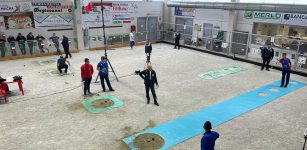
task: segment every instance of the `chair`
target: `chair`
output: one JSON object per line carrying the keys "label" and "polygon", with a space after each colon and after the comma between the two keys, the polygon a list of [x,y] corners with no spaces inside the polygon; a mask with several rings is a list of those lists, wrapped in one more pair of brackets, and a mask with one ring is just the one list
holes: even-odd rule
{"label": "chair", "polygon": [[3,95],[5,103],[7,103],[8,99],[7,98],[6,86],[8,86],[3,82],[1,82],[0,87],[0,95]]}

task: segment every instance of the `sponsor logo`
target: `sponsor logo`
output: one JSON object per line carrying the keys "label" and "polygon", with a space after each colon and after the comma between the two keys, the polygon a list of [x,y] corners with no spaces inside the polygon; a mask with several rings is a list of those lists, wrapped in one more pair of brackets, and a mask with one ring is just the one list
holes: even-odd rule
{"label": "sponsor logo", "polygon": [[250,11],[246,11],[244,14],[244,18],[249,19],[255,18],[258,19],[280,19],[281,17],[281,13],[269,12],[262,12]]}
{"label": "sponsor logo", "polygon": [[305,14],[284,14],[284,20],[307,20],[307,15]]}

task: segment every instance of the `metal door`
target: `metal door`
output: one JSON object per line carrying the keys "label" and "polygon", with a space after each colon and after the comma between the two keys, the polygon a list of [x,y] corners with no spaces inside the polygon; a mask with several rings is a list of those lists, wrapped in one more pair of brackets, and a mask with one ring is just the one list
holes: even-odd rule
{"label": "metal door", "polygon": [[157,34],[158,18],[156,17],[149,17],[148,20],[148,25],[149,33],[147,38],[150,40],[157,40]]}
{"label": "metal door", "polygon": [[209,24],[205,23],[203,25],[203,37],[208,38],[212,38],[213,24]]}
{"label": "metal door", "polygon": [[143,17],[139,17],[138,19],[137,17],[137,32],[138,32],[136,36],[136,41],[139,42],[145,41],[146,39],[147,23],[146,25],[147,21],[147,18]]}

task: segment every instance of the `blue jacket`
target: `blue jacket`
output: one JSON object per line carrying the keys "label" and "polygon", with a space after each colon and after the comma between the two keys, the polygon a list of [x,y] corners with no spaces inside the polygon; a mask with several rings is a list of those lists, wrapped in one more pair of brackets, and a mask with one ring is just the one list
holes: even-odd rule
{"label": "blue jacket", "polygon": [[204,133],[204,134],[201,140],[201,150],[214,150],[215,144],[216,139],[219,138],[219,134],[218,133],[214,131],[212,131],[208,132]]}
{"label": "blue jacket", "polygon": [[102,76],[107,77],[108,75],[108,65],[107,61],[100,61],[97,66],[98,69],[99,67],[100,72],[99,70],[99,75]]}

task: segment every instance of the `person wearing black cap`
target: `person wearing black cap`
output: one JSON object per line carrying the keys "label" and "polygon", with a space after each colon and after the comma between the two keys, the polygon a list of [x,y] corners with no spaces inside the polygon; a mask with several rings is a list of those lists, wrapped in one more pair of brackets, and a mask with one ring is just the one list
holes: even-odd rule
{"label": "person wearing black cap", "polygon": [[204,124],[203,129],[204,127],[205,132],[201,140],[201,150],[214,150],[216,138],[217,139],[219,138],[219,134],[217,132],[213,131],[211,131],[212,127],[211,123],[210,121],[206,121]]}

